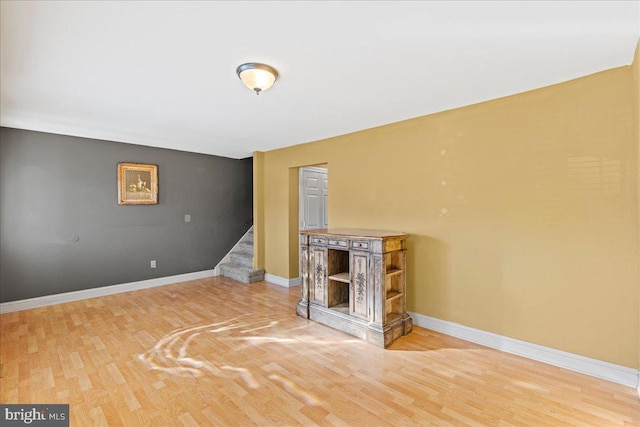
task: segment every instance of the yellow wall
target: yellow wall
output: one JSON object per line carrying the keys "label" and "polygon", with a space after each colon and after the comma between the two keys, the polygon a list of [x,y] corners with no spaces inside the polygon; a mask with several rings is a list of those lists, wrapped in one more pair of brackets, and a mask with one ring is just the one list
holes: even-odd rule
{"label": "yellow wall", "polygon": [[[633,127],[637,158],[636,175],[636,183],[637,197],[636,201],[637,225],[638,247],[640,248],[640,172],[639,168],[640,164],[640,43],[638,43],[635,53],[634,60],[632,66],[632,85],[633,111],[632,115],[634,123]],[[638,348],[637,352],[638,358],[638,366],[640,366],[640,337],[638,340]],[[637,306],[637,312],[639,328],[640,332],[640,302]],[[638,281],[638,292],[640,295],[640,278]]]}
{"label": "yellow wall", "polygon": [[264,224],[264,181],[263,177],[264,173],[264,153],[256,152],[253,157],[253,183],[254,237],[254,250],[253,267],[257,269],[262,269],[264,265],[264,257],[265,253],[264,246],[264,233],[265,229]]}
{"label": "yellow wall", "polygon": [[638,368],[640,286],[638,200],[638,153],[637,118],[632,117],[639,98],[633,90],[633,67],[622,67],[539,90],[320,141],[257,154],[260,159],[257,216],[260,267],[277,276],[292,278],[298,276],[297,217],[298,167],[327,162],[329,169],[329,225],[333,227],[398,230],[408,232],[408,310],[429,316],[630,367]]}

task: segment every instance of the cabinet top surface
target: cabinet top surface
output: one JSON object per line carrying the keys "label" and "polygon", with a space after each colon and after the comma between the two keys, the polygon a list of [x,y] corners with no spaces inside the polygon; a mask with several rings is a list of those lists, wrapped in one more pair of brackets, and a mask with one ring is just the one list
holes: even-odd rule
{"label": "cabinet top surface", "polygon": [[408,233],[401,232],[381,230],[348,229],[336,229],[331,228],[327,229],[320,229],[300,230],[300,234],[317,235],[329,235],[351,237],[386,238],[399,237],[404,238],[408,237]]}

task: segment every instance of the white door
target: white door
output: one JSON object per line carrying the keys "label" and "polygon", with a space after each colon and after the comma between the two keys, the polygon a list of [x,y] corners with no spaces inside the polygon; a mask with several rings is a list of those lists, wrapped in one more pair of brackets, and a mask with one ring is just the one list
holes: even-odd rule
{"label": "white door", "polygon": [[328,212],[327,208],[328,202],[328,172],[326,169],[315,167],[300,168],[300,222],[299,227],[301,230],[322,228],[328,228]]}

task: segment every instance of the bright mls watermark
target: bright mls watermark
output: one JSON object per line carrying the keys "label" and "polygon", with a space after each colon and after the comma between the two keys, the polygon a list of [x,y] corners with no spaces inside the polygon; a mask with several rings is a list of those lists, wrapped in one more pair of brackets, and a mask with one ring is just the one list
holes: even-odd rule
{"label": "bright mls watermark", "polygon": [[30,425],[40,427],[69,427],[69,404],[0,404],[0,425],[5,426],[21,426]]}

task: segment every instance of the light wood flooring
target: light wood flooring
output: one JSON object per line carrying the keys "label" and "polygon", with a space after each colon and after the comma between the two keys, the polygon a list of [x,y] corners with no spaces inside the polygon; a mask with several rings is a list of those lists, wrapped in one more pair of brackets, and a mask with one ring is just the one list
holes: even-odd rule
{"label": "light wood flooring", "polygon": [[427,426],[640,426],[640,401],[633,389],[476,345],[418,327],[385,350],[295,315],[299,288],[286,289],[264,282],[247,285],[218,277],[0,315],[0,403],[69,403],[71,426],[242,426],[246,425]]}

